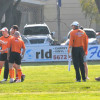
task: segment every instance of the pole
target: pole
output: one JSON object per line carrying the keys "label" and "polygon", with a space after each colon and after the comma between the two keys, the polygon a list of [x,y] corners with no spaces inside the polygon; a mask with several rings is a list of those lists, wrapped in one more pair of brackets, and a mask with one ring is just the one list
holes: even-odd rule
{"label": "pole", "polygon": [[60,6],[59,5],[58,0],[57,1],[57,20],[58,32],[58,39],[59,45],[61,43],[61,39],[60,28]]}

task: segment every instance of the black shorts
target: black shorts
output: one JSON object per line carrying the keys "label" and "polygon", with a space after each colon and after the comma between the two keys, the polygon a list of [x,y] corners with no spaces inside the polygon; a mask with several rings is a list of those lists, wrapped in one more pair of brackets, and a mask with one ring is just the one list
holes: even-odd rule
{"label": "black shorts", "polygon": [[10,55],[9,59],[9,63],[16,63],[18,65],[22,64],[21,63],[21,58],[20,53],[15,52],[11,52]]}
{"label": "black shorts", "polygon": [[0,61],[6,61],[7,59],[7,53],[3,53],[5,54],[1,54]]}

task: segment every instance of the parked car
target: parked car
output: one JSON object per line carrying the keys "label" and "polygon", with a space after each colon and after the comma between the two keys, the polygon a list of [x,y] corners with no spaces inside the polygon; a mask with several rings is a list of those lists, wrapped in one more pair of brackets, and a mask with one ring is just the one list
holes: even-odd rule
{"label": "parked car", "polygon": [[23,33],[22,38],[26,45],[52,45],[54,41],[54,39],[52,37],[53,33],[51,33],[47,25],[45,24],[28,24],[30,25],[25,25]]}
{"label": "parked car", "polygon": [[96,35],[97,40],[100,45],[100,32],[97,32]]}
{"label": "parked car", "polygon": [[[84,28],[83,30],[85,31],[88,37],[88,44],[90,45],[94,45],[99,44],[96,37],[96,33],[94,29],[90,28]],[[68,34],[68,39],[63,43],[60,45],[69,45],[70,32],[73,30],[71,30]]]}

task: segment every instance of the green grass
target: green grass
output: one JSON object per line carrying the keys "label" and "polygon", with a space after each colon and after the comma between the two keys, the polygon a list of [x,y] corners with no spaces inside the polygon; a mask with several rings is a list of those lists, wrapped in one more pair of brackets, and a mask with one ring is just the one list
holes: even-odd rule
{"label": "green grass", "polygon": [[[95,77],[96,77],[100,76],[100,67],[99,62],[90,62],[88,63],[89,73],[89,78],[91,79],[86,82],[75,82],[75,71],[72,64],[71,69],[71,71],[68,71],[68,67],[66,62],[61,62],[63,63],[57,62],[55,63],[23,63],[22,66],[22,70],[23,72],[26,76],[25,81],[21,83],[9,83],[9,79],[6,83],[0,84],[0,100],[100,100],[100,82],[96,81],[95,82]],[[2,70],[2,74],[0,77],[1,81],[3,77],[3,72]]]}

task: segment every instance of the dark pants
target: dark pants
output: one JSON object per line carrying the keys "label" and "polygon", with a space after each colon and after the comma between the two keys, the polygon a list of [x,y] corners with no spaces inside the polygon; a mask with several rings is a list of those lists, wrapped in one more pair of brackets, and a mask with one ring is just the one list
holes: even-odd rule
{"label": "dark pants", "polygon": [[8,59],[7,61],[6,59],[4,66],[4,78],[7,79],[8,79],[9,69]]}
{"label": "dark pants", "polygon": [[[82,74],[82,79],[85,80],[86,79],[85,76],[85,71],[83,58],[84,56],[84,51],[82,47],[73,47],[72,50],[72,58],[74,66],[76,73],[76,78],[77,80],[81,80],[81,76]],[[80,76],[80,72],[81,70],[81,74]]]}

